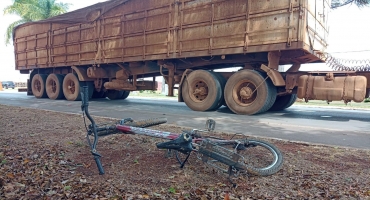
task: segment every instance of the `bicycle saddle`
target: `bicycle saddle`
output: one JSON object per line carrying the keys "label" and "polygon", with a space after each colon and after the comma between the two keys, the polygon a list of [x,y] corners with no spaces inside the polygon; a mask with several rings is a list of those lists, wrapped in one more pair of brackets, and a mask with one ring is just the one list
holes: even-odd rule
{"label": "bicycle saddle", "polygon": [[193,150],[192,145],[192,139],[190,135],[186,133],[182,133],[179,137],[173,140],[156,144],[157,148],[162,149],[171,149],[176,150],[182,153],[186,154],[192,151]]}

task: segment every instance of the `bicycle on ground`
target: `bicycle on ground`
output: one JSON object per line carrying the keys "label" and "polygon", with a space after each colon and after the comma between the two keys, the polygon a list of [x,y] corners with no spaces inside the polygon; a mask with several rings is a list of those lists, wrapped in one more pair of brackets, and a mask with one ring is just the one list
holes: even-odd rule
{"label": "bicycle on ground", "polygon": [[[249,139],[240,134],[236,134],[237,138],[226,139],[209,135],[214,131],[216,123],[213,119],[206,120],[206,130],[200,130],[195,129],[189,130],[183,130],[182,133],[175,133],[145,128],[151,126],[161,124],[168,121],[164,118],[160,118],[138,121],[134,121],[130,118],[124,119],[110,125],[97,125],[89,112],[88,89],[85,85],[82,92],[82,103],[81,108],[83,112],[84,120],[87,131],[87,137],[88,143],[91,148],[91,152],[97,165],[100,174],[104,174],[104,170],[100,160],[101,156],[96,149],[98,138],[104,136],[115,134],[132,134],[165,139],[169,141],[156,143],[157,148],[167,150],[167,155],[174,154],[182,169],[185,166],[191,154],[196,154],[198,159],[218,170],[228,174],[230,182],[232,176],[236,176],[242,173],[246,173],[250,175],[265,176],[273,175],[279,171],[283,164],[283,157],[281,151],[276,147],[268,142],[257,139]],[[91,124],[86,126],[85,114]]]}

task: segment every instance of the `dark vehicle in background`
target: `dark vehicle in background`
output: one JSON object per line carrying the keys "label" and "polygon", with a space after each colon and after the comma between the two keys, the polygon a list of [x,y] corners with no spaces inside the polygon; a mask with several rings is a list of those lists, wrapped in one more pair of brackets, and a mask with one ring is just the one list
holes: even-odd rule
{"label": "dark vehicle in background", "polygon": [[2,87],[6,89],[12,88],[13,90],[15,87],[15,85],[13,81],[3,81],[2,83]]}

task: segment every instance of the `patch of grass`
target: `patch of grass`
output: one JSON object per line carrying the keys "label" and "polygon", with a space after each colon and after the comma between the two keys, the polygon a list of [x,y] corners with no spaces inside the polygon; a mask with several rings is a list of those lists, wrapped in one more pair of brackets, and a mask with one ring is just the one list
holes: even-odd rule
{"label": "patch of grass", "polygon": [[76,141],[78,142],[74,142],[74,145],[78,147],[82,147],[86,144],[85,143],[81,141]]}
{"label": "patch of grass", "polygon": [[66,190],[71,190],[71,186],[66,186],[65,185],[64,190],[68,191]]}
{"label": "patch of grass", "polygon": [[176,189],[174,187],[170,187],[168,190],[170,193],[175,194],[176,193]]}

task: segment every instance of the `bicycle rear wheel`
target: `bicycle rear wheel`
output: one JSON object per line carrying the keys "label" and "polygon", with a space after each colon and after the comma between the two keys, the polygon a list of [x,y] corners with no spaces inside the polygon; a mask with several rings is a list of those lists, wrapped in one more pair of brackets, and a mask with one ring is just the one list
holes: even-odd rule
{"label": "bicycle rear wheel", "polygon": [[245,167],[246,171],[250,174],[261,176],[267,176],[272,175],[278,172],[281,168],[283,164],[283,156],[279,149],[273,145],[265,141],[257,140],[248,140],[248,144],[244,147],[245,146],[238,147],[234,147],[237,153],[244,158],[238,163]]}

